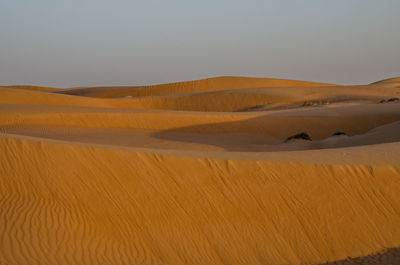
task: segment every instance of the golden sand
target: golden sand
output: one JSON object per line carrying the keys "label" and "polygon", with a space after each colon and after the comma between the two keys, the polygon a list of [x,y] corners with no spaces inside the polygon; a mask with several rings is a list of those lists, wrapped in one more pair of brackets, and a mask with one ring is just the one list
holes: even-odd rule
{"label": "golden sand", "polygon": [[[123,87],[97,87],[64,89],[23,86],[0,87],[0,264],[317,264],[337,261],[340,265],[363,261],[367,264],[397,264],[400,260],[400,104],[400,78],[390,79],[367,85],[350,86],[261,78],[221,77],[201,80],[151,86]],[[286,141],[287,137],[306,132],[313,141],[298,139]]]}

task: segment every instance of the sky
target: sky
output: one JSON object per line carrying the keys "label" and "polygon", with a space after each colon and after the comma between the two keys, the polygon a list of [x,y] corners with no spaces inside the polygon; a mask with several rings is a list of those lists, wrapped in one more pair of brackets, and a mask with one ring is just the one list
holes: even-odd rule
{"label": "sky", "polygon": [[0,0],[0,85],[23,84],[63,87],[109,85],[137,85],[163,83],[228,75],[281,78],[344,84],[364,84],[400,75],[400,0],[394,0],[227,0],[142,0]]}

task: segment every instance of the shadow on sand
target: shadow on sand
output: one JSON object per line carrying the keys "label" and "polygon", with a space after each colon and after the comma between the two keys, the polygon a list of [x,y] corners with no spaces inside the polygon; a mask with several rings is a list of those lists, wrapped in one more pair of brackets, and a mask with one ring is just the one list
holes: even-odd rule
{"label": "shadow on sand", "polygon": [[[212,145],[223,148],[228,151],[248,151],[252,152],[263,151],[283,151],[326,148],[316,142],[308,143],[302,143],[312,141],[300,141],[290,144],[283,144],[287,138],[300,132],[307,132],[313,140],[322,140],[327,138],[337,131],[345,131],[350,136],[358,134],[362,134],[376,127],[396,121],[398,117],[388,116],[371,117],[360,119],[356,119],[350,116],[345,117],[333,116],[322,117],[318,116],[278,116],[266,115],[244,120],[231,122],[214,123],[182,127],[169,130],[155,132],[151,135],[157,139]],[[379,139],[368,144],[374,144],[388,142],[383,139]]]}
{"label": "shadow on sand", "polygon": [[327,263],[319,264],[320,265],[353,265],[357,264],[374,265],[399,265],[400,263],[400,248],[390,248],[388,249],[387,249],[383,252],[371,255],[353,258],[349,258],[345,260],[341,260]]}

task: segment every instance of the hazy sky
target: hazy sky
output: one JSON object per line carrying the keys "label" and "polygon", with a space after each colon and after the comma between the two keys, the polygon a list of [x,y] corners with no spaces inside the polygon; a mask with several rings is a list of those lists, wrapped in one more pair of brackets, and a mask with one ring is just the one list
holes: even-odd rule
{"label": "hazy sky", "polygon": [[135,85],[196,79],[222,75],[232,75],[270,77],[353,84],[367,83],[394,76],[400,76],[400,0],[228,0],[142,0],[0,0],[0,85],[13,84],[28,84],[64,87],[98,85]]}

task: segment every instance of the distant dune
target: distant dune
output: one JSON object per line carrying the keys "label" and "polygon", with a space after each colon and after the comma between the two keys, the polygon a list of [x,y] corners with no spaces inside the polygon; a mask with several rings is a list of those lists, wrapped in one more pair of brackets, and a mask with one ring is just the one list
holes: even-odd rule
{"label": "distant dune", "polygon": [[400,84],[400,77],[396,77],[394,78],[390,78],[382,80],[372,83],[373,84],[380,84],[389,83],[393,83],[399,86]]}
{"label": "distant dune", "polygon": [[14,89],[30,90],[39,91],[51,91],[53,92],[57,90],[61,90],[61,89],[49,87],[34,86],[28,85],[12,85],[10,86],[6,86],[6,87]]}
{"label": "distant dune", "polygon": [[277,79],[237,77],[219,77],[200,80],[148,86],[106,87],[88,87],[64,89],[28,86],[0,86],[0,264],[300,264],[400,264],[400,78],[392,78],[367,85],[349,86]]}
{"label": "distant dune", "polygon": [[263,78],[238,77],[232,76],[224,76],[222,77],[218,77],[198,80],[172,83],[147,86],[125,87],[94,87],[74,88],[60,92],[60,93],[75,95],[97,97],[103,97],[110,98],[126,96],[136,96],[134,97],[146,96],[165,95],[191,93],[214,91],[229,90],[243,88],[270,87],[280,87],[321,86],[329,86],[329,84],[290,80],[281,79]]}

